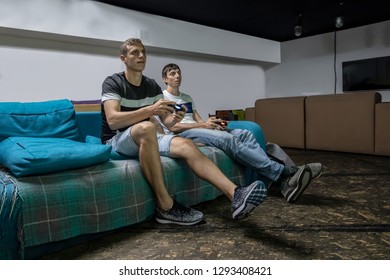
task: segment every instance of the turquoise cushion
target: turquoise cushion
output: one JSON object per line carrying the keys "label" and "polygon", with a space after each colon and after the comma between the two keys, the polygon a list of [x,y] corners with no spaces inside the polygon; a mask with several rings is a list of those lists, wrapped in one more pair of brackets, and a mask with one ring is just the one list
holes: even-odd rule
{"label": "turquoise cushion", "polygon": [[70,100],[63,99],[61,100],[57,100],[41,102],[0,102],[0,120],[1,124],[0,135],[0,141],[13,136],[43,137],[56,138],[65,138],[75,140],[80,140],[79,132],[75,117],[75,113],[73,105]]}
{"label": "turquoise cushion", "polygon": [[[132,157],[121,154],[113,150],[111,150],[110,159],[113,160],[125,160],[133,158],[139,158],[137,157]],[[85,139],[86,142],[89,143],[97,144],[101,144],[101,139],[94,136],[88,135],[87,135]]]}
{"label": "turquoise cushion", "polygon": [[91,112],[87,111],[89,112],[76,112],[76,113],[75,117],[78,124],[80,135],[80,141],[84,142],[86,142],[82,140],[85,139],[87,135],[98,137],[100,141],[101,135],[102,119],[101,112]]}
{"label": "turquoise cushion", "polygon": [[23,137],[10,137],[0,142],[0,163],[7,167],[17,177],[36,174],[41,174],[58,171],[89,166],[95,164],[101,163],[109,160],[111,151],[111,147],[107,145],[90,143],[84,143],[62,138],[45,138]]}
{"label": "turquoise cushion", "polygon": [[229,129],[243,129],[250,130],[262,148],[265,150],[266,146],[266,141],[261,127],[256,123],[255,122],[242,120],[243,121],[229,121],[228,126]]}

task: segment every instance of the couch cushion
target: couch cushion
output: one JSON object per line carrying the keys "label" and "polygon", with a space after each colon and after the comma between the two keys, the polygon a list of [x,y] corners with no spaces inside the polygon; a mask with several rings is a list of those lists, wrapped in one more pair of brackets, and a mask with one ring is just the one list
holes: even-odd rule
{"label": "couch cushion", "polygon": [[98,137],[100,140],[101,136],[101,131],[102,121],[101,112],[76,112],[76,120],[78,125],[80,136],[80,141],[85,142],[85,140],[84,140],[88,135]]}
{"label": "couch cushion", "polygon": [[276,143],[280,146],[294,148],[305,148],[305,113],[304,106],[305,96],[297,96],[295,97],[288,97],[259,99],[255,101],[255,122],[259,124],[263,129],[266,140],[273,143]]}
{"label": "couch cushion", "polygon": [[64,99],[60,100],[57,100],[41,102],[0,102],[0,118],[1,122],[0,141],[12,136],[29,137],[38,137],[65,138],[75,140],[79,140],[79,133],[75,118],[75,113],[73,105],[70,100]]}
{"label": "couch cushion", "polygon": [[390,117],[390,102],[384,102],[382,103],[377,103],[375,106],[375,154],[379,155],[383,155],[390,156],[390,127],[389,123]]}
{"label": "couch cushion", "polygon": [[13,137],[10,137],[0,142],[0,163],[5,166],[17,177],[35,174],[42,174],[52,172],[84,167],[108,161],[110,156],[111,147],[107,145],[79,142],[68,139],[56,138]]}
{"label": "couch cushion", "polygon": [[250,121],[256,122],[255,121],[255,107],[248,107],[246,108],[245,109],[245,114],[244,116],[245,120]]}
{"label": "couch cushion", "polygon": [[375,104],[381,101],[381,95],[376,92],[356,92],[354,93],[331,94],[314,96],[307,96],[306,101],[306,149],[312,149],[358,153],[365,153],[370,154],[374,153],[374,137],[375,115]]}

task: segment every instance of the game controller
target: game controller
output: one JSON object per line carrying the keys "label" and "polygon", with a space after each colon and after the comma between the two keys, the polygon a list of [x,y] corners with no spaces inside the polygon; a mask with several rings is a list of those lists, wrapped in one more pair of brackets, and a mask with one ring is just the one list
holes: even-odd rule
{"label": "game controller", "polygon": [[228,122],[226,121],[215,121],[214,123],[221,126],[226,126]]}
{"label": "game controller", "polygon": [[174,108],[176,112],[179,111],[183,111],[183,107],[181,105],[177,104],[171,104],[168,106],[170,106]]}

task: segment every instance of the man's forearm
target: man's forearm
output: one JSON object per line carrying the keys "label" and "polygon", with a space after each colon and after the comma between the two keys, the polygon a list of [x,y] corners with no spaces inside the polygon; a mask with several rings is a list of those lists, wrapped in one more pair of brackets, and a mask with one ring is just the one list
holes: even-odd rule
{"label": "man's forearm", "polygon": [[108,115],[106,112],[107,120],[107,121],[111,129],[116,130],[114,129],[119,129],[133,125],[139,122],[150,118],[150,111],[146,108],[141,108],[135,111],[125,111],[127,112],[119,111],[111,111]]}

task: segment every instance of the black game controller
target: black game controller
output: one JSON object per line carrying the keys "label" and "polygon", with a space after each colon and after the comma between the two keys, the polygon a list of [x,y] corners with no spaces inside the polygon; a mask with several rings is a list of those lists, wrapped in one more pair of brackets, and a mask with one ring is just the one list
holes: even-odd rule
{"label": "black game controller", "polygon": [[181,105],[177,104],[171,104],[168,106],[170,106],[174,108],[176,112],[179,111],[183,111],[183,107]]}
{"label": "black game controller", "polygon": [[227,124],[227,122],[225,121],[221,121],[219,122],[215,122],[216,124],[222,126],[226,126]]}

